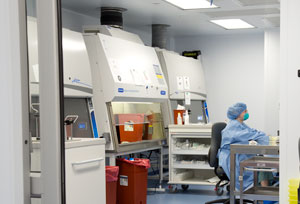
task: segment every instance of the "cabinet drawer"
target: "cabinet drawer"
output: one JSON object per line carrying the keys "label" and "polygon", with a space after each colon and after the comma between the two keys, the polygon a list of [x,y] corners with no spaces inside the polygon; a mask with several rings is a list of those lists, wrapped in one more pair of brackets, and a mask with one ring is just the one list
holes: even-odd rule
{"label": "cabinet drawer", "polygon": [[66,149],[66,198],[67,204],[80,204],[85,203],[94,204],[105,203],[105,145],[92,145],[90,146],[72,148]]}

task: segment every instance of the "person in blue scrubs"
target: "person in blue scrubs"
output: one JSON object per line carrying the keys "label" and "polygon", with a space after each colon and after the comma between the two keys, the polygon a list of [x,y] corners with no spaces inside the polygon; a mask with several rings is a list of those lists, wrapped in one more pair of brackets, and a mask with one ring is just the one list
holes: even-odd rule
{"label": "person in blue scrubs", "polygon": [[[218,155],[219,157],[219,164],[224,170],[229,179],[230,177],[230,144],[249,144],[249,141],[255,140],[258,145],[269,145],[269,137],[264,133],[255,129],[251,128],[243,122],[248,119],[249,115],[246,104],[242,103],[237,103],[232,106],[228,108],[227,117],[231,120],[227,125],[222,132],[222,139],[221,144]],[[255,155],[238,154],[236,157],[236,188],[240,190],[240,184],[238,179],[240,171],[240,162],[246,159],[253,157]],[[243,188],[244,190],[250,187],[253,183],[253,172],[245,171],[244,173]],[[266,173],[259,173],[258,177],[259,183],[263,186],[268,186],[269,181],[273,179],[272,174]]]}

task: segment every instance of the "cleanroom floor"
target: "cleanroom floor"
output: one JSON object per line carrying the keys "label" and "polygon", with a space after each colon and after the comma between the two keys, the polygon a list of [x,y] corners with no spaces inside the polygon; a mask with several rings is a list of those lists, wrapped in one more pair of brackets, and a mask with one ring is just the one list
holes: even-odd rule
{"label": "cleanroom floor", "polygon": [[182,204],[186,203],[191,204],[203,204],[208,201],[211,201],[217,199],[226,198],[230,197],[229,196],[224,188],[224,192],[223,196],[217,196],[214,190],[214,186],[208,186],[190,185],[188,190],[184,192],[181,188],[181,185],[178,185],[178,191],[175,193],[170,193],[167,188],[167,184],[163,186],[166,188],[166,192],[162,193],[163,192],[149,192],[148,190],[147,200],[147,204]]}

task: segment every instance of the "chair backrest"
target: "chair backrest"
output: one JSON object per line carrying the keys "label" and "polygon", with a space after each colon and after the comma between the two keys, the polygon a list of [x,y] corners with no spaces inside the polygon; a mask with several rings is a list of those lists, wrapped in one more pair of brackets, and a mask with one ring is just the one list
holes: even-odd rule
{"label": "chair backrest", "polygon": [[212,127],[211,144],[209,151],[208,157],[208,161],[211,167],[217,167],[218,165],[218,160],[217,156],[219,148],[220,148],[222,137],[221,133],[224,128],[226,127],[226,123],[222,122],[218,122],[220,123],[214,123]]}

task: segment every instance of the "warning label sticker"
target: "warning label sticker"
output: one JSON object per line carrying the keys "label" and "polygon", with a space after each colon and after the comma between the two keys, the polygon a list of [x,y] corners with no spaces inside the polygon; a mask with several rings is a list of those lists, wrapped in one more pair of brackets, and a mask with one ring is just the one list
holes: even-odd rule
{"label": "warning label sticker", "polygon": [[122,175],[120,175],[120,186],[128,186],[128,176]]}

